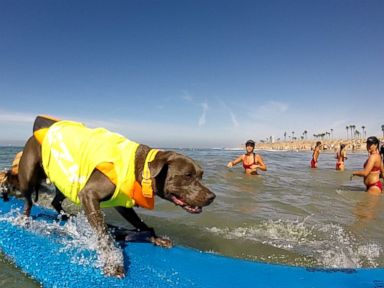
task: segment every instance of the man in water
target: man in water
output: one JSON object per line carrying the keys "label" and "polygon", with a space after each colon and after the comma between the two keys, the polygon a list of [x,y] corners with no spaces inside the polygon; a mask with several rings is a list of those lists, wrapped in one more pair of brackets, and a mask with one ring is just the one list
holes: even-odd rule
{"label": "man in water", "polygon": [[240,156],[236,159],[234,161],[230,161],[227,165],[228,169],[242,162],[245,170],[245,173],[249,175],[256,175],[258,174],[257,169],[264,171],[268,170],[262,158],[259,154],[254,154],[255,142],[252,140],[248,140],[245,145],[246,151],[246,153]]}
{"label": "man in water", "polygon": [[316,145],[313,152],[311,163],[311,168],[317,168],[318,159],[320,152],[321,147],[321,143],[319,140],[316,144]]}

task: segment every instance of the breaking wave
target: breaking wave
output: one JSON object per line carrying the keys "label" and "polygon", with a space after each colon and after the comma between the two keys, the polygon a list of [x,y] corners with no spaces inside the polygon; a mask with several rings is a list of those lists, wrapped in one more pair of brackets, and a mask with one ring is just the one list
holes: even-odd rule
{"label": "breaking wave", "polygon": [[371,243],[361,244],[352,233],[347,231],[338,224],[322,224],[310,225],[303,221],[268,220],[256,225],[248,227],[224,228],[211,227],[206,229],[210,232],[230,240],[235,240],[244,239],[260,243],[316,259],[318,266],[330,268],[346,268],[377,267],[378,265],[377,260],[382,256],[383,248],[381,244],[375,243]]}

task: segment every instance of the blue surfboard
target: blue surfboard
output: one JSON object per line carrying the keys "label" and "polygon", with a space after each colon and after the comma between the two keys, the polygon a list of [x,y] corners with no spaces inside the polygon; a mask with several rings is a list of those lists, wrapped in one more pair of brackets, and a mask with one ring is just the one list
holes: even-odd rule
{"label": "blue surfboard", "polygon": [[[176,247],[169,249],[160,248],[148,243],[136,243],[121,242],[125,260],[126,276],[123,280],[104,276],[101,270],[92,264],[96,252],[75,246],[69,249],[61,239],[70,236],[61,234],[59,229],[47,231],[44,227],[52,226],[57,227],[68,224],[63,222],[58,224],[55,220],[56,214],[53,210],[34,205],[32,212],[32,224],[26,225],[20,225],[11,219],[22,210],[23,200],[12,198],[7,202],[0,198],[0,249],[16,266],[45,287],[143,287],[257,287],[280,288],[289,287],[328,288],[375,288],[384,287],[384,268],[350,269],[315,269],[271,264],[235,259],[182,247]],[[44,231],[37,229],[28,229],[33,223],[42,225]]]}

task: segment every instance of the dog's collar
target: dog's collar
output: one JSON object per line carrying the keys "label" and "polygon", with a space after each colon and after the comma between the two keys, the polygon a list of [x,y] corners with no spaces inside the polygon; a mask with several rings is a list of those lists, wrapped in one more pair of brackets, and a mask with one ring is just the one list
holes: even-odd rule
{"label": "dog's collar", "polygon": [[142,179],[141,183],[142,191],[143,196],[147,198],[152,198],[153,196],[153,191],[151,175],[148,164],[153,160],[159,151],[160,150],[155,149],[151,149],[147,155],[145,161],[142,175]]}

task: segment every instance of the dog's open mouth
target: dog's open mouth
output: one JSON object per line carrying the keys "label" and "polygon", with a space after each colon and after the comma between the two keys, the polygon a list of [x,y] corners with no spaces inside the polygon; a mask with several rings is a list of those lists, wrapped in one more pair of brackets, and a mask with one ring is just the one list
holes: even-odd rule
{"label": "dog's open mouth", "polygon": [[202,207],[196,206],[191,206],[189,205],[180,198],[174,195],[172,195],[172,200],[174,204],[181,207],[187,211],[187,212],[192,213],[201,213],[202,211]]}

